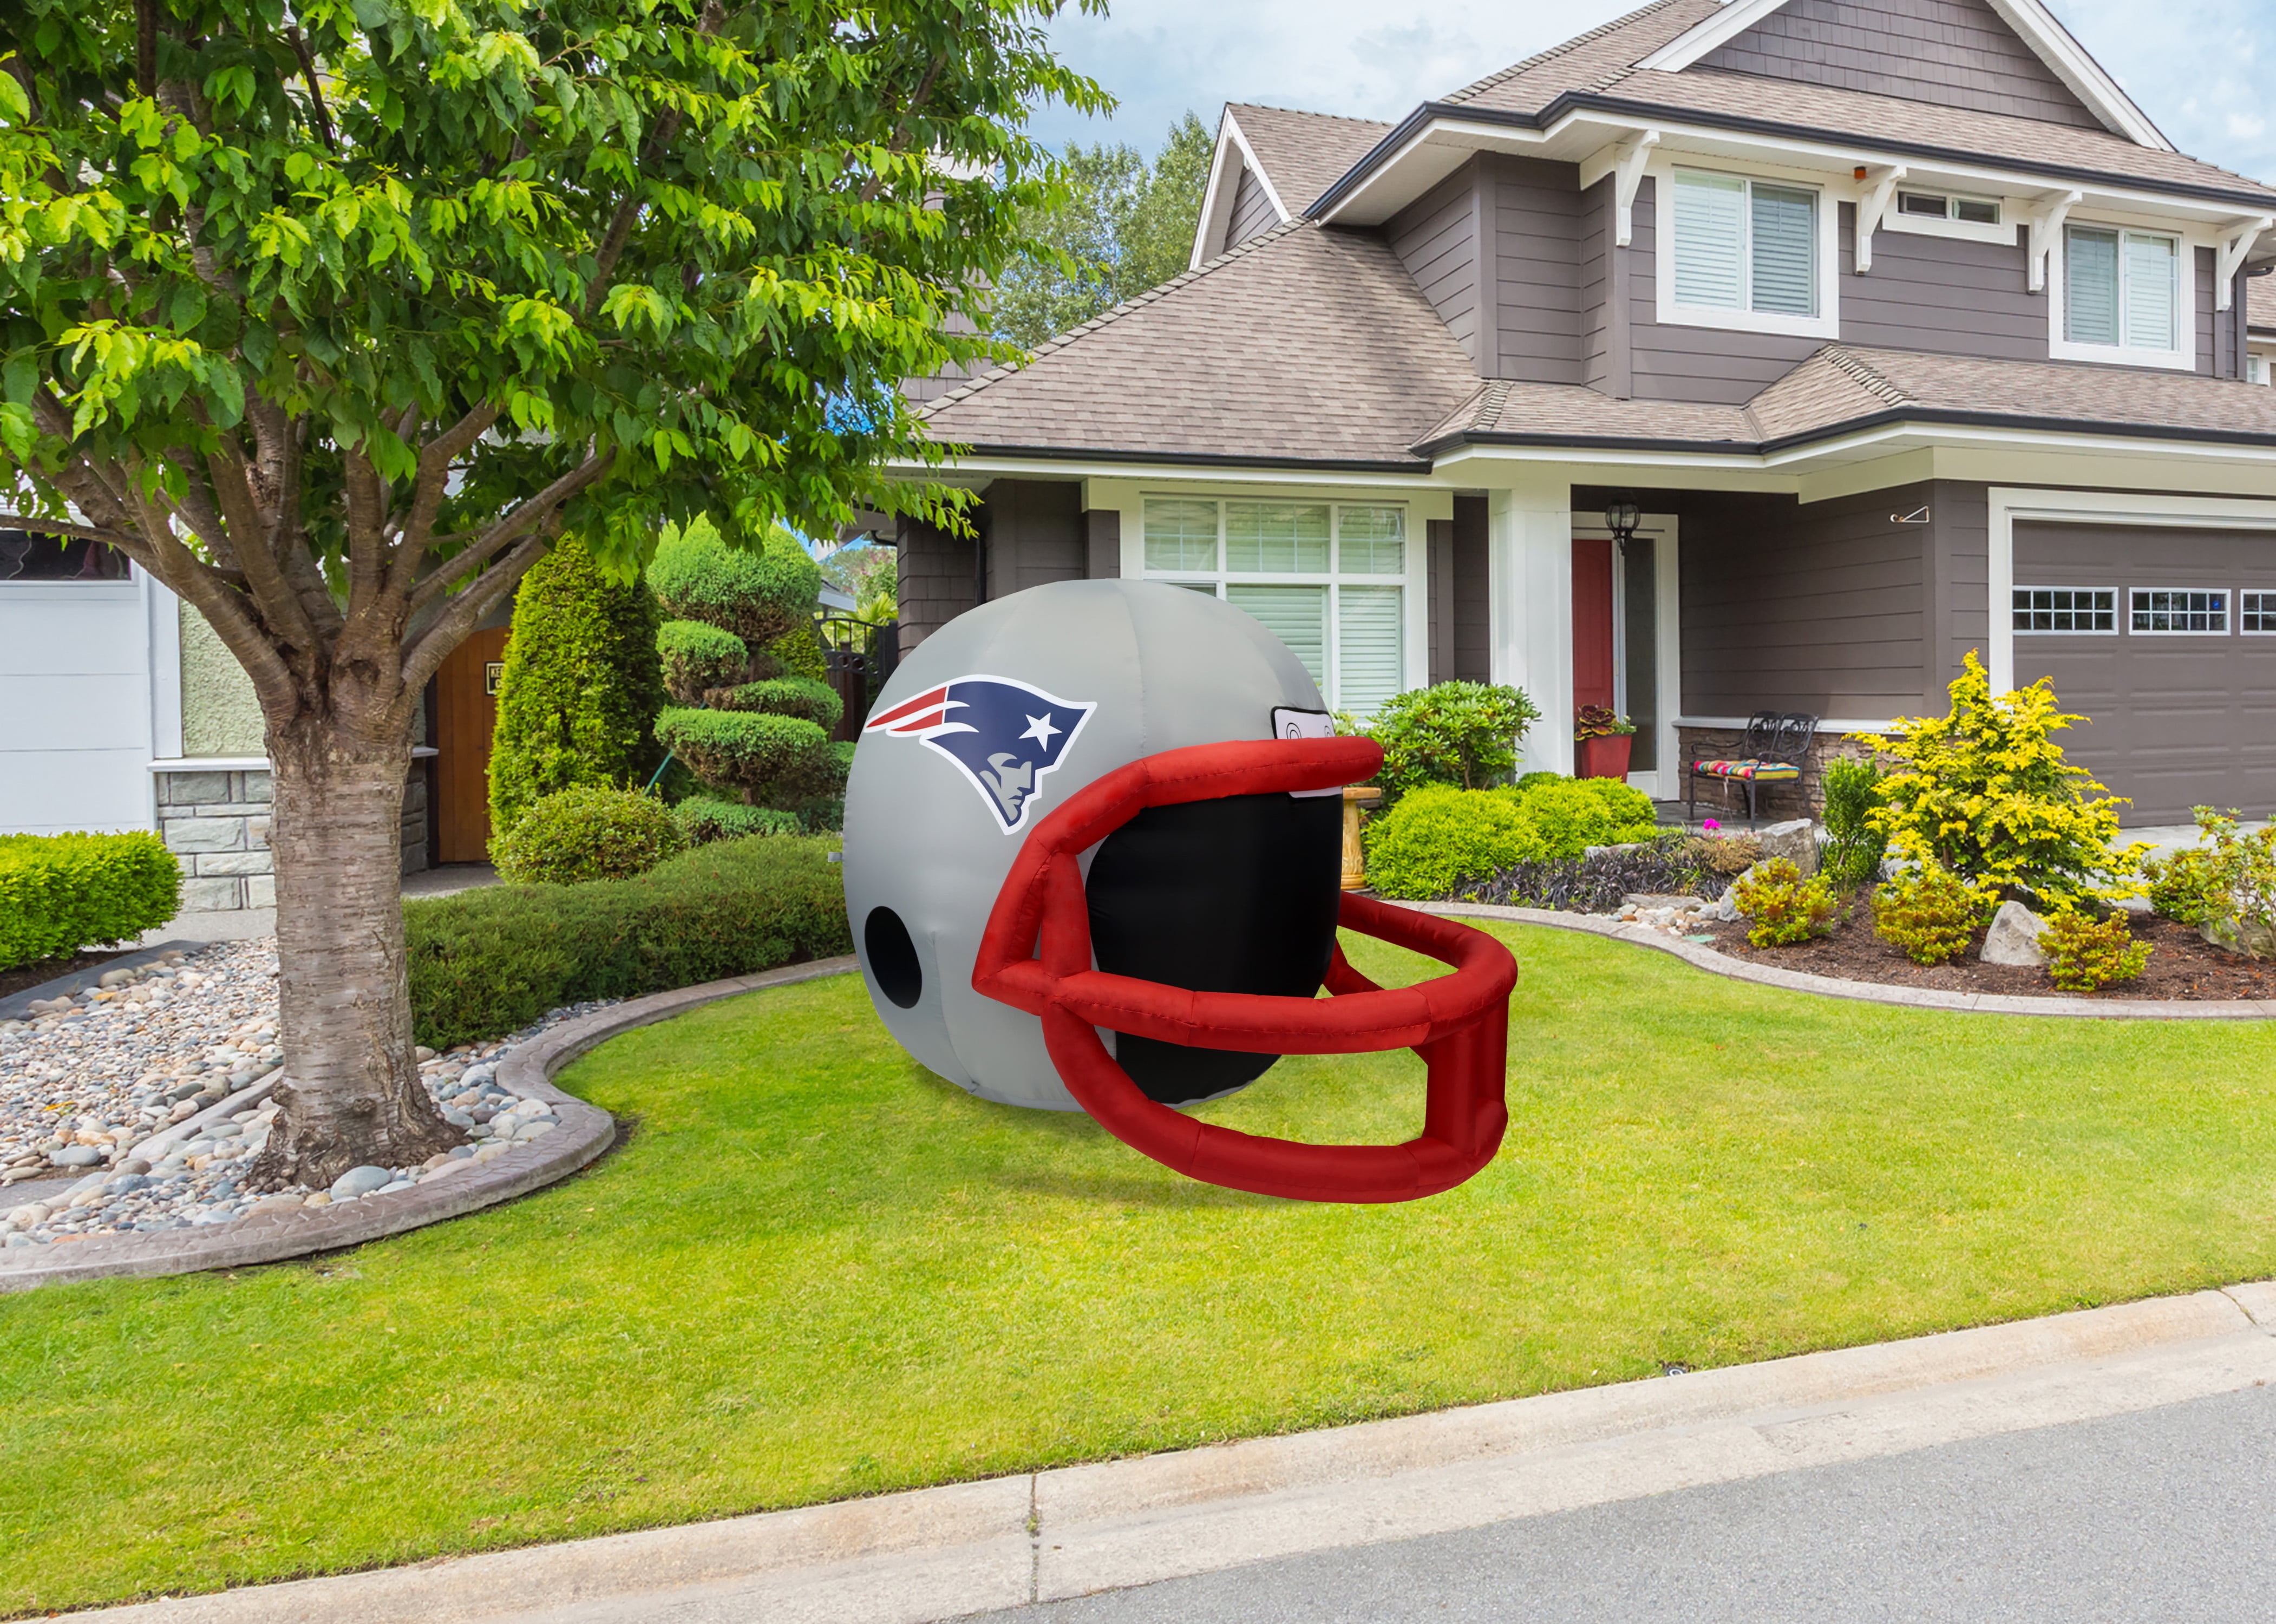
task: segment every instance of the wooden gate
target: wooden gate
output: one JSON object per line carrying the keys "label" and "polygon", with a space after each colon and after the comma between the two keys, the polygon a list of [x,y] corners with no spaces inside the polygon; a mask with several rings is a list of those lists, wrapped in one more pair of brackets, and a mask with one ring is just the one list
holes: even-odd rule
{"label": "wooden gate", "polygon": [[436,863],[487,861],[490,831],[487,798],[487,771],[497,716],[497,694],[509,627],[477,630],[445,660],[436,674]]}

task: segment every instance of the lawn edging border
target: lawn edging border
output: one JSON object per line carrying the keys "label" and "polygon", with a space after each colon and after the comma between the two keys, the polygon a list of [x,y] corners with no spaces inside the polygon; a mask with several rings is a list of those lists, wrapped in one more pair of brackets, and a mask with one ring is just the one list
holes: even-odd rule
{"label": "lawn edging border", "polygon": [[1672,937],[1651,927],[1628,924],[1614,919],[1556,911],[1471,903],[1396,903],[1439,916],[1498,920],[1595,935],[1667,952],[1710,974],[1775,988],[1851,1000],[1946,1012],[2096,1020],[2242,1021],[2276,1019],[2276,1000],[2097,999],[2046,996],[1963,993],[1848,980],[1783,969],[1731,958],[1713,949]]}
{"label": "lawn edging border", "polygon": [[[374,1241],[455,1218],[544,1188],[589,1165],[614,1143],[618,1126],[612,1115],[561,1091],[550,1080],[565,1066],[608,1039],[724,998],[854,971],[856,960],[846,955],[646,996],[566,1022],[510,1054],[498,1068],[499,1081],[517,1096],[542,1097],[557,1108],[562,1126],[467,1171],[397,1192],[314,1210],[257,1214],[229,1224],[0,1251],[0,1294],[119,1276],[158,1277],[277,1262]],[[247,1096],[240,1092],[222,1104],[241,1107]]]}
{"label": "lawn edging border", "polygon": [[171,952],[191,953],[209,944],[174,938],[148,948],[124,952],[84,969],[73,971],[0,998],[0,1021],[26,1019],[30,1004],[72,995],[98,984],[102,976],[114,970],[141,968]]}

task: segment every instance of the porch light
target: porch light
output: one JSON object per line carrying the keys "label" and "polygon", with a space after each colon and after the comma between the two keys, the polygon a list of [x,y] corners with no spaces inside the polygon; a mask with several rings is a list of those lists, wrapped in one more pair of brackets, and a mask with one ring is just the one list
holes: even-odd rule
{"label": "porch light", "polygon": [[1641,512],[1638,503],[1624,495],[1610,503],[1605,512],[1605,525],[1623,551],[1640,525]]}

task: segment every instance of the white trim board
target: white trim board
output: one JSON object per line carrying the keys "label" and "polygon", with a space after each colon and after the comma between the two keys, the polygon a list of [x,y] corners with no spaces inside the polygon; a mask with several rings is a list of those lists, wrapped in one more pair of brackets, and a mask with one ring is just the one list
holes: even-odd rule
{"label": "white trim board", "polygon": [[[1243,167],[1254,172],[1282,224],[1293,217],[1278,194],[1276,186],[1254,153],[1228,104],[1222,115],[1218,138],[1187,269],[1195,270],[1233,247],[1224,239],[1229,234],[1233,201],[1238,191],[1238,171]],[[1233,159],[1229,174],[1228,157]]]}
{"label": "white trim board", "polygon": [[[1995,11],[2023,42],[2112,131],[2143,147],[2170,152],[2176,149],[2134,102],[2069,34],[2039,0],[1988,0]],[[1782,8],[1787,0],[1726,0],[1721,10],[1637,64],[1645,70],[1682,72]]]}
{"label": "white trim board", "polygon": [[2151,526],[2165,528],[2260,530],[2276,532],[2276,501],[1994,487],[1988,491],[1990,634],[1987,664],[1992,691],[2002,694],[2014,688],[2015,634],[2013,626],[2012,596],[2014,585],[2014,527],[2017,521]]}

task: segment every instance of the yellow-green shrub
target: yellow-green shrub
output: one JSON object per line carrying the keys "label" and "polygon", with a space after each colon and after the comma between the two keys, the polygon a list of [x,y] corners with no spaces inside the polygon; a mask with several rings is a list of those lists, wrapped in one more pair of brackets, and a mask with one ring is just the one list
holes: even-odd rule
{"label": "yellow-green shrub", "polygon": [[2039,946],[2048,955],[2050,975],[2057,987],[2071,991],[2092,991],[2140,976],[2153,950],[2151,944],[2134,940],[2128,914],[2115,909],[2099,922],[2080,909],[2063,909],[2053,914],[2039,937]]}
{"label": "yellow-green shrub", "polygon": [[1411,791],[1393,808],[1373,820],[1365,834],[1369,883],[1385,898],[1421,900],[1448,896],[1463,883],[1488,878],[1507,866],[1546,855],[1536,831],[1522,816],[1515,801],[1506,794],[1429,785]]}
{"label": "yellow-green shrub", "polygon": [[171,921],[178,912],[181,875],[178,862],[156,835],[145,831],[0,836],[0,969],[76,953],[83,946],[125,940]]}
{"label": "yellow-green shrub", "polygon": [[1758,865],[1734,886],[1733,901],[1739,913],[1751,922],[1748,939],[1757,947],[1790,945],[1832,932],[1838,903],[1824,874],[1804,880],[1797,865],[1782,857]]}
{"label": "yellow-green shrub", "polygon": [[1990,907],[1992,902],[1950,871],[1932,863],[1902,873],[1881,886],[1873,898],[1877,933],[1915,961],[1927,967],[1944,963],[1966,949]]}

